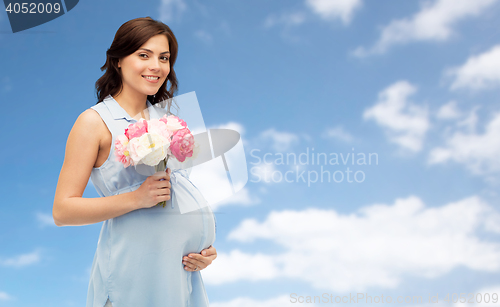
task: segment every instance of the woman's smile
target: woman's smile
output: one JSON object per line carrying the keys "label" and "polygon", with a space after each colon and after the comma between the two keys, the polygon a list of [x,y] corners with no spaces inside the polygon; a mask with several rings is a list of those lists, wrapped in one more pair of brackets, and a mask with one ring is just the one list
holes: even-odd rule
{"label": "woman's smile", "polygon": [[158,82],[160,78],[159,76],[146,75],[142,75],[143,78],[145,79],[149,82],[154,83],[158,83]]}

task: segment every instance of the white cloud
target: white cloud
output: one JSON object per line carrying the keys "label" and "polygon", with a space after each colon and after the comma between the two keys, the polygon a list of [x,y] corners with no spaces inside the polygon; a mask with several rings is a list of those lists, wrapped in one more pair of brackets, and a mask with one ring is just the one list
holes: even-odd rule
{"label": "white cloud", "polygon": [[176,20],[176,19],[180,19],[181,14],[187,9],[187,6],[184,0],[161,0],[161,3],[159,11],[160,11],[160,20],[166,23],[170,23]]}
{"label": "white cloud", "polygon": [[302,38],[295,33],[294,28],[301,25],[317,16],[326,21],[340,20],[344,25],[348,25],[351,21],[356,10],[362,6],[362,0],[337,0],[333,1],[329,0],[305,0],[305,7],[312,13],[310,13],[305,10],[299,10],[283,12],[279,14],[269,14],[263,23],[263,28],[270,28],[276,26],[281,26],[281,35],[284,40],[297,44],[302,42]]}
{"label": "white cloud", "polygon": [[213,42],[213,38],[211,34],[204,30],[199,30],[194,33],[194,34],[196,37],[205,43],[210,44]]}
{"label": "white cloud", "polygon": [[[477,133],[473,131],[466,133],[459,131],[454,132],[446,141],[445,146],[435,148],[430,152],[428,160],[430,164],[444,163],[448,161],[452,161],[463,164],[473,173],[478,175],[495,173],[500,171],[500,111],[492,116],[491,121],[487,124],[483,133]],[[477,117],[473,111],[467,120],[466,118],[465,125],[474,126],[477,121]]]}
{"label": "white cloud", "polygon": [[266,130],[261,133],[257,139],[265,141],[271,141],[272,143],[271,145],[273,149],[277,151],[277,152],[281,152],[285,151],[289,149],[294,145],[298,144],[299,140],[298,136],[292,133],[286,132],[280,132],[274,129],[275,128],[271,128]]}
{"label": "white cloud", "polygon": [[380,54],[385,52],[394,45],[407,43],[417,41],[444,41],[449,39],[453,33],[453,27],[460,21],[468,17],[477,16],[485,11],[494,4],[497,0],[438,0],[430,2],[422,2],[421,10],[411,17],[392,21],[387,26],[383,27],[379,40],[370,48],[359,47],[354,51],[354,55],[362,57],[373,54]]}
{"label": "white cloud", "polygon": [[5,301],[13,299],[14,298],[5,292],[0,291],[0,301]]}
{"label": "white cloud", "polygon": [[362,6],[362,0],[338,0],[334,1],[328,0],[306,0],[306,4],[315,14],[319,15],[322,19],[329,20],[334,20],[339,19],[345,24],[349,24],[352,19],[354,12]]}
{"label": "white cloud", "polygon": [[204,280],[209,279],[209,284],[218,285],[238,281],[242,279],[242,274],[246,280],[254,281],[263,280],[269,280],[278,276],[279,270],[276,266],[276,261],[272,255],[256,254],[250,254],[236,250],[232,250],[229,254],[218,252],[217,259],[211,266],[204,270]]}
{"label": "white cloud", "polygon": [[457,127],[464,127],[467,131],[471,132],[475,132],[477,127],[478,119],[477,112],[480,108],[480,106],[476,106],[471,109],[471,110],[467,116],[463,119],[457,122]]}
{"label": "white cloud", "polygon": [[458,118],[462,115],[460,110],[458,109],[456,101],[451,101],[441,106],[438,111],[436,115],[437,118],[446,120],[449,119],[454,119]]}
{"label": "white cloud", "polygon": [[284,181],[278,181],[279,178],[273,178],[273,173],[281,173],[277,169],[274,163],[263,163],[265,162],[253,165],[250,168],[249,181],[255,183],[263,183],[270,184]]}
{"label": "white cloud", "polygon": [[344,128],[340,126],[336,126],[338,127],[330,128],[326,129],[322,135],[324,138],[328,138],[337,139],[346,142],[350,142],[353,140],[353,136],[351,134],[344,130]]}
{"label": "white cloud", "polygon": [[500,86],[500,45],[497,45],[489,50],[481,54],[469,58],[463,66],[448,69],[445,74],[454,78],[453,82],[450,88],[452,90],[462,89],[463,88],[473,90],[481,90]]}
{"label": "white cloud", "polygon": [[379,93],[378,100],[374,106],[364,111],[363,116],[364,120],[373,119],[381,126],[385,128],[390,142],[396,143],[402,147],[411,151],[416,152],[421,151],[425,135],[430,126],[428,118],[428,112],[427,107],[415,105],[408,101],[408,97],[416,92],[416,87],[406,81],[398,81]]}
{"label": "white cloud", "polygon": [[233,250],[229,253],[219,252],[217,261],[204,271],[204,282],[217,285],[244,280],[255,281],[279,278],[295,279],[308,283],[315,288],[341,292],[362,291],[371,287],[394,288],[401,284],[402,277],[409,276],[425,278],[438,278],[459,267],[488,272],[500,272],[500,243],[482,239],[478,234],[490,231],[499,232],[499,228],[488,227],[483,225],[499,225],[500,214],[478,197],[474,196],[439,207],[426,207],[422,200],[415,195],[395,200],[393,205],[375,204],[362,208],[353,214],[341,214],[333,210],[318,209],[312,208],[300,211],[288,210],[270,213],[264,221],[260,222],[254,219],[246,219],[228,235],[228,239],[244,243],[259,240],[266,240],[283,248],[284,252],[270,255]]}
{"label": "white cloud", "polygon": [[[314,14],[327,21],[337,20],[341,20],[344,25],[346,25],[350,23],[354,14],[354,12],[362,6],[362,0],[338,0],[334,1],[326,0],[305,0],[306,7]],[[280,25],[288,29],[292,27],[300,25],[306,22],[308,18],[306,13],[301,11],[296,11],[292,12],[284,12],[278,15],[274,14],[269,15],[265,20],[263,25],[266,29],[277,25]],[[283,33],[283,35],[294,40],[294,37],[289,37],[289,34]]]}
{"label": "white cloud", "polygon": [[[237,298],[230,301],[224,302],[220,302],[210,303],[210,307],[253,307],[257,306],[262,307],[288,307],[291,303],[289,294],[287,295],[282,295],[271,299],[265,300],[255,300],[251,298],[243,297]],[[313,304],[308,304],[307,303],[308,307],[313,307],[317,305]]]}
{"label": "white cloud", "polygon": [[223,206],[232,204],[233,205],[253,205],[258,203],[261,201],[255,195],[251,194],[249,190],[245,187],[244,187],[236,193],[229,197],[219,202],[211,208],[218,208]]}
{"label": "white cloud", "polygon": [[53,218],[52,214],[48,214],[40,212],[37,212],[36,214],[36,218],[38,221],[41,228],[48,226],[56,226],[54,221]]}
{"label": "white cloud", "polygon": [[41,257],[40,256],[40,250],[39,252],[38,250],[31,253],[26,254],[22,254],[11,258],[0,258],[0,265],[10,267],[22,267],[34,264],[39,262]]}

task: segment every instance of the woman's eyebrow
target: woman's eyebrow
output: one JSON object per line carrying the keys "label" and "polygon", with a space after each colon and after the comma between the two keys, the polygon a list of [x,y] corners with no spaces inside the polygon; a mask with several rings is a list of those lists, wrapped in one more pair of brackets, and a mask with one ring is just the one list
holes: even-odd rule
{"label": "woman's eyebrow", "polygon": [[[154,52],[148,49],[144,48],[140,48],[139,50],[144,50],[151,53],[155,53]],[[166,53],[170,54],[170,52],[168,51],[166,51],[159,54],[166,54]]]}

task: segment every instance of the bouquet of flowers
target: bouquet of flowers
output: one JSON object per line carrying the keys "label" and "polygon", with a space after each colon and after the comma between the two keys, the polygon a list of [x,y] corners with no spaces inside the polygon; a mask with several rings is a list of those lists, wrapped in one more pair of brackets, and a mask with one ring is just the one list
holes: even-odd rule
{"label": "bouquet of flowers", "polygon": [[[164,115],[163,118],[146,120],[141,118],[138,122],[130,124],[123,135],[118,136],[115,142],[115,152],[116,160],[122,163],[125,168],[131,165],[145,164],[149,166],[154,166],[156,172],[161,171],[165,171],[168,159],[172,156],[180,162],[184,162],[188,158],[195,158],[198,148],[195,144],[195,140],[185,121],[173,115]],[[165,207],[166,201],[156,204]]]}

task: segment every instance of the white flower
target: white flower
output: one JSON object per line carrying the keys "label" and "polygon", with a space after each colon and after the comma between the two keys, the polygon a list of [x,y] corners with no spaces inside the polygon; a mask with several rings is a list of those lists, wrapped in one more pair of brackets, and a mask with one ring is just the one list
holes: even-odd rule
{"label": "white flower", "polygon": [[164,137],[159,134],[155,133],[146,133],[140,137],[132,139],[129,143],[130,158],[134,161],[134,165],[141,163],[151,166],[156,166],[159,162],[165,158],[168,153],[168,149],[170,145],[170,141]]}

